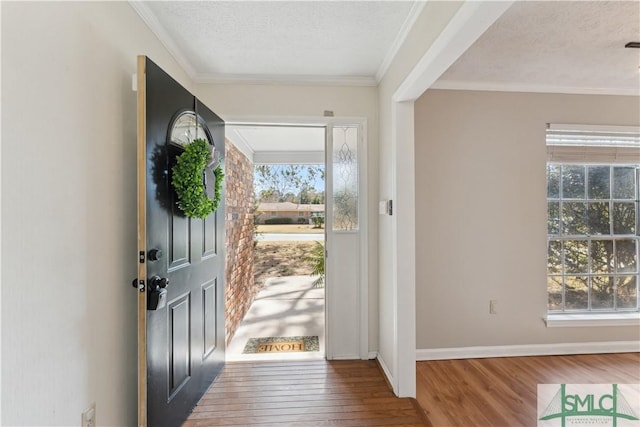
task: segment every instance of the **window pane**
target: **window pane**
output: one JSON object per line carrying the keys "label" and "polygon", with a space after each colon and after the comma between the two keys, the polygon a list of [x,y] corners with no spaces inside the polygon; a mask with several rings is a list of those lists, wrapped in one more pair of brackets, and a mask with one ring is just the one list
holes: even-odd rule
{"label": "window pane", "polygon": [[633,309],[637,308],[637,298],[638,294],[637,283],[637,276],[624,276],[618,278],[617,287],[617,307],[627,309]]}
{"label": "window pane", "polygon": [[603,235],[601,234],[610,235],[610,227],[609,202],[596,202],[588,204],[588,215],[589,233],[593,235]]}
{"label": "window pane", "polygon": [[183,147],[191,143],[195,139],[203,139],[208,140],[208,137],[201,123],[196,119],[196,115],[191,112],[184,112],[175,121],[171,129],[170,140],[174,143],[183,146]]}
{"label": "window pane", "polygon": [[579,235],[587,233],[588,229],[586,218],[586,203],[578,202],[564,202],[562,209],[562,217],[563,233],[570,235]]}
{"label": "window pane", "polygon": [[547,286],[549,311],[593,311],[638,310],[640,279],[640,245],[638,215],[640,194],[638,181],[639,165],[591,164],[547,164],[546,172],[547,194]]}
{"label": "window pane", "polygon": [[553,240],[548,242],[548,274],[562,274],[562,242],[558,240]]}
{"label": "window pane", "polygon": [[635,234],[636,212],[635,203],[615,202],[613,205],[613,230],[614,234],[624,234],[631,235]]}
{"label": "window pane", "polygon": [[593,277],[592,282],[591,301],[592,309],[614,309],[614,281],[613,277],[607,276],[605,277]]}
{"label": "window pane", "polygon": [[591,242],[591,269],[593,274],[609,274],[614,272],[613,265],[613,241],[609,240],[595,240]]}
{"label": "window pane", "polygon": [[549,276],[548,279],[548,310],[562,310],[562,277],[554,276]]}
{"label": "window pane", "polygon": [[588,193],[589,199],[610,199],[610,166],[590,166],[588,169]]}
{"label": "window pane", "polygon": [[634,167],[615,167],[613,175],[614,176],[613,195],[613,199],[635,199],[636,190],[635,171]]}
{"label": "window pane", "polygon": [[560,198],[560,190],[559,186],[560,182],[560,165],[553,165],[549,164],[547,167],[547,198]]}
{"label": "window pane", "polygon": [[618,240],[615,242],[616,252],[616,267],[618,273],[624,272],[625,273],[636,273],[638,268],[637,257],[636,241],[630,239],[628,240]]}
{"label": "window pane", "polygon": [[569,199],[585,199],[585,166],[578,166],[570,165],[568,166],[562,166],[562,183],[563,187],[562,194],[562,198]]}
{"label": "window pane", "polygon": [[358,127],[336,127],[333,131],[333,230],[342,231],[358,229]]}
{"label": "window pane", "polygon": [[560,234],[560,223],[559,212],[560,206],[559,202],[548,202],[548,234]]}
{"label": "window pane", "polygon": [[583,277],[567,276],[565,284],[565,308],[568,310],[586,310],[588,307],[588,292],[587,277]]}
{"label": "window pane", "polygon": [[564,242],[565,256],[565,274],[588,273],[588,242],[579,240],[569,240]]}

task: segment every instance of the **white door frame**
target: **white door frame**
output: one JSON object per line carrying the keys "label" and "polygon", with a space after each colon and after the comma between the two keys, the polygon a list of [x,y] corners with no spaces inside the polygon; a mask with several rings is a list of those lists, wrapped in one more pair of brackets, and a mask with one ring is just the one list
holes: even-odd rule
{"label": "white door frame", "polygon": [[392,160],[393,198],[396,202],[392,219],[392,275],[394,295],[394,313],[395,317],[393,383],[394,392],[401,397],[416,397],[416,329],[415,300],[416,296],[415,255],[415,178],[414,155],[415,134],[414,123],[414,103],[449,67],[459,57],[510,7],[513,1],[496,2],[484,1],[478,2],[466,1],[439,36],[428,49],[397,89],[392,98],[392,137],[391,142]]}
{"label": "white door frame", "polygon": [[[368,184],[367,179],[368,175],[367,154],[367,119],[360,117],[302,117],[280,116],[223,116],[226,125],[261,125],[304,126],[325,127],[327,136],[334,126],[347,125],[357,125],[360,129],[360,139],[359,146],[360,152],[358,157],[359,163],[359,243],[360,249],[359,254],[358,307],[353,307],[358,313],[359,354],[350,355],[349,358],[369,359],[369,315],[368,262],[368,203],[367,194]],[[330,324],[339,324],[339,322],[330,318],[332,313],[329,300],[325,295],[325,314],[327,321],[325,325],[325,354],[328,359],[333,359],[332,349],[330,338],[332,332],[330,328]],[[330,253],[328,262],[332,261]]]}

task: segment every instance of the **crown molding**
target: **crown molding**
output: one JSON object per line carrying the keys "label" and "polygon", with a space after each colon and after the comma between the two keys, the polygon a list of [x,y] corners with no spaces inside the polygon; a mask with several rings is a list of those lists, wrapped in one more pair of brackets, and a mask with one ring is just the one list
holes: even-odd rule
{"label": "crown molding", "polygon": [[262,85],[266,84],[281,85],[308,85],[331,86],[377,86],[378,83],[374,76],[327,76],[305,75],[264,75],[258,74],[254,75],[208,74],[195,74],[193,77],[194,82],[201,84],[227,84],[231,83],[242,84],[251,84]]}
{"label": "crown molding", "polygon": [[254,155],[255,153],[248,142],[240,132],[238,132],[237,127],[233,126],[225,126],[225,137],[242,153],[253,163],[254,161]]}
{"label": "crown molding", "polygon": [[398,102],[415,100],[423,94],[426,88],[430,88],[447,69],[512,5],[514,1],[465,1],[416,64],[413,69],[397,89],[393,96],[394,101]]}
{"label": "crown molding", "polygon": [[390,48],[387,52],[375,75],[375,80],[379,83],[385,75],[394,59],[407,37],[410,31],[426,5],[427,1],[415,1]]}
{"label": "crown molding", "polygon": [[189,77],[193,80],[193,76],[196,74],[195,69],[191,63],[181,52],[169,34],[168,34],[155,15],[144,2],[140,1],[129,0],[128,3],[140,17],[147,26],[156,36],[165,47],[178,64],[182,67]]}
{"label": "crown molding", "polygon": [[605,88],[583,87],[574,87],[547,85],[541,85],[521,83],[498,83],[492,82],[470,81],[438,80],[431,87],[431,89],[478,91],[513,92],[538,93],[578,94],[597,95],[636,96],[640,96],[640,90],[631,88]]}

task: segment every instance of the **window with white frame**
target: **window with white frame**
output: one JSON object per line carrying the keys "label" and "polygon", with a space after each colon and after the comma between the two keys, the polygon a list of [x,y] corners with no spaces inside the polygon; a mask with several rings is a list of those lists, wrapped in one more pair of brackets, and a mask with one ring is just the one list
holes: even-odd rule
{"label": "window with white frame", "polygon": [[562,125],[549,125],[547,132],[547,209],[548,259],[547,274],[548,308],[549,313],[571,312],[605,313],[627,311],[638,311],[639,261],[640,129],[633,127]]}

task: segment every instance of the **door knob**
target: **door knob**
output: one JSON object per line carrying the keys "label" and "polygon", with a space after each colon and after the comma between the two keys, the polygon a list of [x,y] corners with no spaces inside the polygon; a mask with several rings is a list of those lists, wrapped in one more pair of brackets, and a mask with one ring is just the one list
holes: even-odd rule
{"label": "door knob", "polygon": [[169,284],[169,280],[166,278],[162,278],[158,276],[153,276],[149,281],[149,282],[151,289],[166,288]]}

